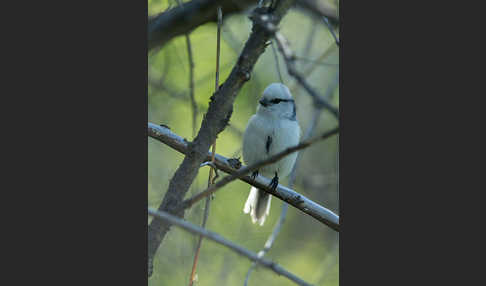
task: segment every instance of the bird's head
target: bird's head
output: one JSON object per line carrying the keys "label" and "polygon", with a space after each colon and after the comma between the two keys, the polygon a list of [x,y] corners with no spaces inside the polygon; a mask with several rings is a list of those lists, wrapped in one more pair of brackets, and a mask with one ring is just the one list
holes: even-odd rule
{"label": "bird's head", "polygon": [[265,89],[257,107],[257,113],[261,115],[276,117],[281,118],[285,118],[291,120],[296,120],[296,110],[295,103],[287,86],[283,84],[279,83],[272,83]]}

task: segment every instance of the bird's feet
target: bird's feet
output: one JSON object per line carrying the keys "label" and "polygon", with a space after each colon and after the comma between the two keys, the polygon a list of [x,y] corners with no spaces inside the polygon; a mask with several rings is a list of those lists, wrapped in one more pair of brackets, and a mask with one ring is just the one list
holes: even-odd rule
{"label": "bird's feet", "polygon": [[279,183],[277,182],[279,182],[279,178],[278,177],[277,172],[275,172],[275,175],[271,181],[269,185],[270,188],[275,191]]}
{"label": "bird's feet", "polygon": [[251,175],[251,179],[254,180],[255,180],[255,179],[258,175],[259,173],[257,169],[256,171],[254,171]]}

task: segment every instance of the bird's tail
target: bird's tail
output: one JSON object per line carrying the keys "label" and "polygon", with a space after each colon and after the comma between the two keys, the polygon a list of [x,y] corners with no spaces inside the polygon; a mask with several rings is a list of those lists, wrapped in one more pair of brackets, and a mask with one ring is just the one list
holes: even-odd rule
{"label": "bird's tail", "polygon": [[265,192],[254,187],[251,187],[250,193],[243,209],[244,213],[250,213],[251,218],[253,223],[258,222],[261,227],[263,225],[266,218],[269,214],[271,205],[271,195]]}

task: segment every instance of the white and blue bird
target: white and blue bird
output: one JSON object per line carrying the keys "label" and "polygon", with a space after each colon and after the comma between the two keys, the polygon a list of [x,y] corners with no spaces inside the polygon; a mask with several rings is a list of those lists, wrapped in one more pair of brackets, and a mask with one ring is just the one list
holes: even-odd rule
{"label": "white and blue bird", "polygon": [[[250,165],[265,159],[299,143],[301,131],[296,116],[296,106],[288,87],[280,83],[271,83],[264,91],[257,108],[257,112],[249,120],[243,138],[243,159],[246,165]],[[264,224],[266,218],[269,214],[271,205],[271,195],[252,186],[249,195],[244,207],[243,211],[250,214],[252,222],[260,225]],[[269,178],[273,178],[270,184],[271,188],[276,188],[279,180],[288,176],[292,169],[297,157],[297,151],[288,155],[275,163],[263,167],[252,174],[253,179],[259,174]]]}

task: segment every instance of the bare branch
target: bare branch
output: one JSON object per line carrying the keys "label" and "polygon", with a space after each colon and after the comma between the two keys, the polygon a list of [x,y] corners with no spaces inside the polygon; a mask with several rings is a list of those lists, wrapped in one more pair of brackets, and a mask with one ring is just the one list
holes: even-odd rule
{"label": "bare branch", "polygon": [[228,240],[216,233],[205,229],[163,211],[158,211],[149,207],[147,212],[151,215],[161,220],[163,220],[169,223],[177,226],[191,233],[203,236],[230,249],[239,254],[248,258],[252,261],[254,261],[278,274],[286,277],[299,285],[312,286],[312,285],[291,273],[278,264],[269,260],[261,258],[255,253],[248,250],[243,247]]}
{"label": "bare branch", "polygon": [[[242,86],[250,79],[252,70],[260,55],[264,52],[271,35],[268,31],[259,25],[254,24],[249,38],[228,78],[211,98],[209,108],[202,121],[200,130],[194,141],[187,145],[187,151],[183,161],[176,171],[170,182],[159,209],[181,217],[184,217],[184,209],[177,208],[190,187],[198,172],[200,164],[206,159],[210,146],[227,125],[232,114],[234,101]],[[155,218],[148,227],[148,269],[151,270],[155,253],[170,227],[170,223]],[[295,1],[291,0],[281,0],[276,8],[270,12],[275,25],[279,24],[281,19]],[[253,11],[253,15],[268,15],[267,9],[258,8]],[[184,4],[187,9],[174,8],[182,12],[190,9]],[[225,13],[227,1],[222,6]],[[199,2],[212,2],[199,0]],[[213,10],[210,14],[216,14]],[[148,271],[150,277],[152,272]]]}
{"label": "bare branch", "polygon": [[[274,192],[268,186],[271,180],[262,176],[257,176],[254,181],[250,176],[245,176],[238,179],[267,192],[307,214],[313,217],[322,223],[327,225],[333,229],[339,232],[339,216],[315,202],[291,189],[279,184]],[[148,123],[148,136],[153,138],[184,154],[188,154],[188,147],[189,143],[179,136],[168,129],[152,123]],[[215,164],[217,168],[228,174],[235,174],[239,171],[234,168],[229,159],[216,153],[215,156]],[[211,160],[212,153],[207,150],[205,157],[206,161]]]}
{"label": "bare branch", "polygon": [[303,57],[295,56],[294,59],[298,61],[301,61],[316,64],[314,65],[329,66],[339,66],[339,63],[330,63],[322,62],[318,60],[310,59]]}

